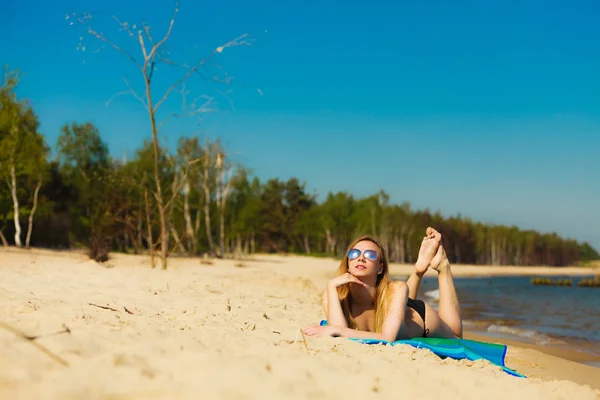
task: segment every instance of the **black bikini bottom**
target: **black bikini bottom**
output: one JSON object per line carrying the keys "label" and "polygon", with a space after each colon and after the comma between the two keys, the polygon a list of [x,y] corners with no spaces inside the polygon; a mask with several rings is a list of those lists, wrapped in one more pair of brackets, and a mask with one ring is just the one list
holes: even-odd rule
{"label": "black bikini bottom", "polygon": [[429,333],[429,329],[426,328],[425,323],[426,325],[425,318],[425,309],[426,311],[425,303],[421,300],[416,300],[409,298],[408,297],[407,306],[413,309],[420,315],[423,320],[423,326],[424,328],[423,337],[427,337],[428,333]]}

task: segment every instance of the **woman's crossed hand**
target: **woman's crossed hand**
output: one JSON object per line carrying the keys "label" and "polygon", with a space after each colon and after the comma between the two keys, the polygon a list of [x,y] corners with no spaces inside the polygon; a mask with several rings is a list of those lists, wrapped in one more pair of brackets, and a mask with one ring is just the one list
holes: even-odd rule
{"label": "woman's crossed hand", "polygon": [[336,288],[344,285],[350,283],[354,283],[360,285],[364,287],[368,287],[365,283],[351,274],[347,272],[347,273],[335,277],[329,281],[329,283],[330,287],[334,287]]}

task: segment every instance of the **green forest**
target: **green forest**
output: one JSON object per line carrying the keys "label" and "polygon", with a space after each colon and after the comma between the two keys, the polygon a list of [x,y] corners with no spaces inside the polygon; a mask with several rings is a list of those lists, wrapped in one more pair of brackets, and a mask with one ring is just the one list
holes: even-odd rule
{"label": "green forest", "polygon": [[412,209],[409,203],[391,204],[385,190],[360,199],[346,192],[330,193],[321,202],[305,189],[305,183],[293,178],[284,181],[276,177],[262,181],[252,174],[251,167],[236,163],[218,138],[180,137],[175,150],[161,146],[153,130],[153,137],[140,145],[132,159],[125,161],[111,157],[100,132],[93,124],[84,121],[64,123],[56,143],[48,144],[39,129],[39,122],[34,110],[26,100],[18,99],[16,94],[20,74],[7,69],[0,93],[0,236],[3,246],[38,247],[57,249],[86,248],[93,260],[106,261],[111,251],[153,255],[153,266],[167,268],[168,255],[180,254],[219,257],[240,257],[258,252],[287,253],[340,257],[351,240],[358,235],[371,234],[379,239],[393,262],[414,263],[426,226],[433,226],[442,232],[448,256],[453,263],[473,264],[566,266],[600,258],[598,252],[588,244],[564,238],[555,233],[545,234],[512,226],[488,225],[460,216],[447,217],[425,210]]}

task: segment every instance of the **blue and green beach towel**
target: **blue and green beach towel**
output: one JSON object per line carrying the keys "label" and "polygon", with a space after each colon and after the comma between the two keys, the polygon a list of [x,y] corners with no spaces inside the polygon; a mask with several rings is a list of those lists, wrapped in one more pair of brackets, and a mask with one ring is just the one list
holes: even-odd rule
{"label": "blue and green beach towel", "polygon": [[[474,361],[484,359],[499,367],[508,374],[518,377],[525,378],[525,376],[505,366],[505,358],[507,349],[506,345],[497,344],[464,339],[419,338],[408,339],[391,342],[375,339],[363,339],[351,338],[351,340],[366,344],[387,344],[392,345],[405,344],[410,345],[416,348],[423,348],[428,349],[442,358],[449,357],[455,359],[468,359]],[[327,320],[322,320],[320,325],[323,326],[327,325]]]}

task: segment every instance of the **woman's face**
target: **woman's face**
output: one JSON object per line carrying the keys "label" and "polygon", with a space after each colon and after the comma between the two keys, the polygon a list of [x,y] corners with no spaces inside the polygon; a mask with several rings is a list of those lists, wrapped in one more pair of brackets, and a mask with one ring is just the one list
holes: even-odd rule
{"label": "woman's face", "polygon": [[359,241],[348,253],[348,272],[357,277],[376,276],[382,269],[380,258],[379,249],[377,245],[370,241]]}

